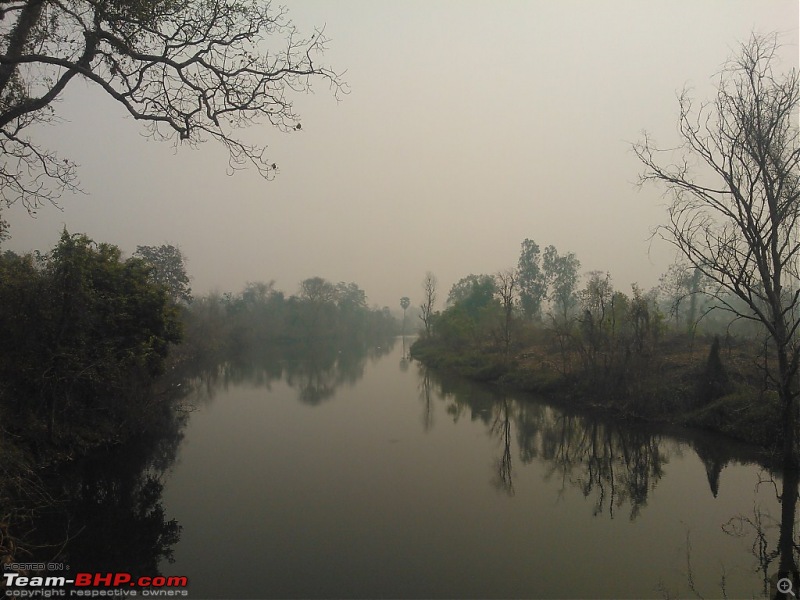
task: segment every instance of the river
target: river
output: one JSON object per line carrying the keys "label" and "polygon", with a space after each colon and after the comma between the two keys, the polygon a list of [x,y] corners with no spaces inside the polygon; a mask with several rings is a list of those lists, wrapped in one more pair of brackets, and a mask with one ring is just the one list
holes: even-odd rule
{"label": "river", "polygon": [[776,495],[782,481],[759,464],[753,450],[714,436],[619,423],[431,372],[404,357],[404,343],[399,339],[394,345],[365,352],[329,348],[290,358],[269,354],[207,367],[185,382],[181,410],[149,443],[81,463],[70,479],[75,499],[69,511],[71,567],[188,577],[191,598],[585,598],[764,597],[766,578],[775,572],[781,509]]}
{"label": "river", "polygon": [[458,380],[443,378],[404,358],[402,342],[357,359],[283,361],[280,369],[253,366],[206,381],[188,401],[193,408],[173,464],[163,477],[163,508],[183,528],[171,562],[161,561],[162,573],[188,576],[192,597],[473,597],[490,598],[686,597],[696,592],[707,597],[758,597],[764,595],[764,565],[758,542],[763,538],[765,556],[775,548],[780,510],[771,478],[747,449],[712,436],[623,426]]}

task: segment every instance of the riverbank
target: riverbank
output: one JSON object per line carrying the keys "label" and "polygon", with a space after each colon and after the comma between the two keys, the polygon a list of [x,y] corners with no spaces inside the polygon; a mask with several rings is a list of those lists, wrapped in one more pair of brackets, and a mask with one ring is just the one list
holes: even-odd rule
{"label": "riverbank", "polygon": [[592,355],[562,348],[556,339],[546,337],[523,347],[507,357],[501,352],[483,349],[449,347],[431,338],[421,338],[411,346],[411,356],[427,366],[505,389],[533,394],[552,403],[603,412],[615,418],[666,424],[712,431],[758,447],[769,455],[780,445],[780,413],[777,393],[764,389],[764,358],[752,344],[742,340],[729,340],[713,349],[714,339],[677,335],[661,341],[656,351],[631,353],[623,358],[601,354]]}

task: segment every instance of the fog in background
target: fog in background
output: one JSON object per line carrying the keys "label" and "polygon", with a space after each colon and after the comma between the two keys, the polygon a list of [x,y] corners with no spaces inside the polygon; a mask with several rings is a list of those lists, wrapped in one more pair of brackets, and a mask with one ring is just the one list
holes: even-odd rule
{"label": "fog in background", "polygon": [[516,265],[523,238],[577,253],[584,272],[597,269],[610,272],[617,288],[627,292],[632,281],[651,288],[675,256],[668,244],[649,240],[651,229],[666,219],[662,189],[634,186],[640,167],[629,146],[647,129],[663,147],[676,144],[677,91],[689,85],[698,99],[712,99],[715,76],[724,62],[751,33],[781,32],[783,72],[798,64],[798,1],[697,1],[399,2],[298,0],[284,3],[303,34],[321,25],[332,40],[323,61],[344,75],[351,92],[337,101],[321,80],[313,94],[294,98],[303,130],[285,135],[267,125],[250,128],[245,137],[269,144],[270,159],[279,165],[279,177],[267,183],[253,169],[227,176],[227,151],[211,141],[195,149],[150,141],[121,107],[88,84],[74,80],[55,109],[64,122],[36,130],[36,141],[77,162],[84,195],[64,195],[60,210],[45,205],[34,220],[18,205],[4,212],[13,236],[3,247],[18,251],[52,248],[64,226],[132,253],[138,245],[176,244],[186,253],[194,292],[239,291],[247,281],[276,281],[276,287],[293,294],[302,279],[318,275],[333,281],[355,281],[367,292],[369,303],[398,309],[401,295],[419,305],[422,279],[428,269],[439,277],[441,301],[453,283],[468,273],[490,273]]}

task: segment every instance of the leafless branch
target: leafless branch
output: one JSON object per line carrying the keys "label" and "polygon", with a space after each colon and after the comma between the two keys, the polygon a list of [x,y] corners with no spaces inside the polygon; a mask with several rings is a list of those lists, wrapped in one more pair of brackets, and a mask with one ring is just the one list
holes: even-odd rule
{"label": "leafless branch", "polygon": [[27,0],[3,6],[0,21],[0,128],[4,141],[0,158],[0,197],[7,204],[20,201],[31,211],[45,202],[54,202],[63,191],[77,189],[75,165],[39,147],[23,133],[30,125],[53,120],[53,103],[76,76],[93,83],[135,119],[144,122],[146,134],[156,139],[195,145],[210,138],[227,147],[231,171],[252,165],[263,177],[271,178],[277,170],[264,145],[240,140],[235,131],[264,122],[286,133],[301,129],[299,117],[294,111],[292,95],[313,91],[314,80],[326,81],[336,97],[348,91],[339,74],[317,62],[329,43],[323,28],[304,38],[287,17],[285,9],[273,10],[270,3],[257,0],[128,0]]}

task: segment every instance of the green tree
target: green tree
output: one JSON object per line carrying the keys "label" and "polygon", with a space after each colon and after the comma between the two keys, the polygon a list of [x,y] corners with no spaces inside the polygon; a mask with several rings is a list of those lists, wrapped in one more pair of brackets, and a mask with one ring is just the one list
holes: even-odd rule
{"label": "green tree", "polygon": [[453,286],[449,300],[452,300],[452,305],[460,305],[472,319],[478,319],[483,311],[492,303],[498,290],[494,277],[487,275],[471,275],[461,279],[458,283]]}
{"label": "green tree", "polygon": [[523,242],[517,268],[520,301],[523,315],[529,320],[541,317],[541,304],[547,293],[547,283],[541,267],[540,247],[532,240],[526,238]]}
{"label": "green tree", "polygon": [[681,263],[673,263],[668,269],[659,279],[659,289],[663,295],[667,304],[669,315],[674,318],[676,327],[679,325],[682,312],[681,307],[683,303],[691,294],[692,269],[686,265]]}
{"label": "green tree", "polygon": [[[702,300],[701,296],[705,295],[708,284],[708,280],[699,269],[680,263],[673,263],[660,278],[659,290],[663,295],[666,301],[669,315],[674,317],[676,328],[679,324],[682,316],[685,312],[685,327],[691,331],[696,324],[698,317],[698,308]],[[689,308],[683,312],[682,306],[688,298]]]}
{"label": "green tree", "polygon": [[630,325],[633,345],[637,356],[646,357],[650,355],[653,347],[660,334],[662,317],[651,295],[643,293],[637,284],[632,284],[632,295],[628,308],[628,320]]}
{"label": "green tree", "polygon": [[729,381],[729,377],[721,359],[719,336],[714,336],[707,360],[705,370],[702,376],[699,392],[701,403],[708,404],[730,391]]}
{"label": "green tree", "polygon": [[337,94],[344,87],[337,73],[317,62],[328,41],[321,29],[306,37],[297,32],[283,8],[275,10],[269,2],[245,0],[23,0],[0,3],[0,196],[8,204],[18,201],[33,211],[43,202],[56,200],[64,190],[77,188],[75,164],[34,143],[30,135],[36,124],[57,122],[54,104],[74,78],[82,79],[100,90],[123,111],[145,125],[145,134],[153,138],[194,145],[210,138],[227,148],[231,171],[251,164],[265,177],[273,176],[277,168],[262,146],[240,139],[234,132],[263,121],[282,131],[300,130],[300,122],[292,103],[292,93],[310,91],[313,79],[326,81]]}
{"label": "green tree", "polygon": [[17,391],[18,382],[32,382],[38,377],[41,364],[40,351],[48,349],[47,326],[52,317],[46,312],[47,284],[42,272],[42,263],[32,253],[21,256],[9,251],[0,254],[0,337],[6,342],[0,346],[0,400],[11,405],[18,410],[16,402],[26,394],[33,399],[36,390],[29,387]]}
{"label": "green tree", "polygon": [[435,322],[434,332],[438,338],[450,346],[463,350],[465,346],[483,346],[492,342],[498,325],[502,326],[503,312],[500,303],[496,297],[498,291],[494,277],[486,275],[470,275],[463,278],[453,286],[449,295],[447,309],[438,316]]}
{"label": "green tree", "polygon": [[582,313],[579,319],[583,353],[588,364],[595,369],[598,365],[598,355],[605,350],[613,347],[613,334],[614,312],[613,307],[614,291],[610,274],[592,270],[589,274],[586,285],[579,295]]}
{"label": "green tree", "polygon": [[335,300],[338,311],[336,317],[337,321],[336,325],[337,333],[341,338],[349,334],[362,339],[367,336],[368,320],[367,316],[369,312],[366,293],[355,283],[340,282],[335,287]]}
{"label": "green tree", "polygon": [[[781,400],[783,428],[781,432],[785,468],[796,469],[798,370],[800,355],[797,332],[800,327],[800,226],[800,136],[796,119],[800,97],[797,69],[780,74],[774,70],[778,48],[777,36],[752,36],[726,64],[719,74],[716,100],[697,105],[686,90],[680,95],[678,128],[680,143],[677,153],[665,153],[647,136],[633,148],[644,167],[641,182],[655,182],[666,187],[672,198],[667,223],[658,230],[663,238],[674,244],[687,261],[717,285],[716,302],[739,318],[761,323],[771,341],[777,365],[768,372]],[[744,309],[729,300],[734,296],[743,303]]]}
{"label": "green tree", "polygon": [[448,307],[467,301],[471,298],[474,303],[482,304],[480,297],[488,301],[496,291],[495,282],[494,278],[490,275],[483,274],[479,275],[471,274],[462,278],[451,287],[446,303]]}
{"label": "green tree", "polygon": [[504,351],[507,360],[509,356],[513,332],[514,314],[519,293],[519,276],[517,271],[513,269],[509,269],[495,274],[495,285],[496,293],[501,303],[503,315],[502,324],[502,336]]}
{"label": "green tree", "polygon": [[367,309],[367,297],[365,291],[359,287],[356,283],[351,282],[349,283],[341,282],[335,285],[335,300],[340,310],[349,311],[362,311]]}
{"label": "green tree", "polygon": [[304,334],[306,338],[317,337],[328,337],[333,335],[335,327],[334,323],[336,308],[335,304],[336,294],[336,287],[325,279],[320,277],[312,277],[302,281],[300,285],[299,304],[298,308],[300,312],[296,322],[300,324],[301,329],[305,330]]}
{"label": "green tree", "polygon": [[0,245],[10,237],[9,232],[9,224],[2,216],[2,206],[0,203]]}
{"label": "green tree", "polygon": [[186,259],[178,247],[171,245],[163,245],[159,246],[138,246],[133,256],[141,259],[151,267],[151,279],[157,284],[165,287],[174,301],[191,302],[192,298],[189,280],[185,266]]}
{"label": "green tree", "polygon": [[319,277],[311,277],[300,282],[300,297],[304,300],[316,304],[332,303],[336,297],[336,290],[335,286],[323,278]]}
{"label": "green tree", "polygon": [[544,277],[550,290],[549,297],[558,316],[566,323],[570,313],[577,303],[577,296],[576,292],[578,280],[578,270],[581,264],[573,252],[560,256],[554,246],[550,245],[545,250],[543,256],[543,266]]}

